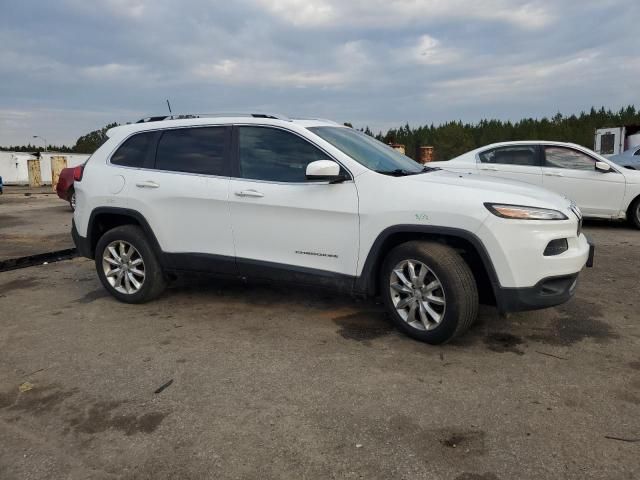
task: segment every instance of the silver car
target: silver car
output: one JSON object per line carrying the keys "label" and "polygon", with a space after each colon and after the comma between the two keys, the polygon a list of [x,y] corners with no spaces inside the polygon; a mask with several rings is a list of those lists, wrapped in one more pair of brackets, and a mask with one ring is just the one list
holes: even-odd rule
{"label": "silver car", "polygon": [[608,157],[608,159],[623,167],[636,170],[640,170],[640,144],[627,150],[622,153]]}

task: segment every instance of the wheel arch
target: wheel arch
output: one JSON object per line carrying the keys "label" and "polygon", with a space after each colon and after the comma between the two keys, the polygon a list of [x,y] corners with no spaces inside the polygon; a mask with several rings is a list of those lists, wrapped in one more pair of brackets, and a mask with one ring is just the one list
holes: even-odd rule
{"label": "wheel arch", "polygon": [[92,258],[95,257],[95,252],[96,246],[100,238],[104,233],[113,228],[123,225],[136,225],[140,227],[149,241],[155,253],[161,258],[161,249],[154,233],[145,217],[137,211],[130,209],[115,207],[98,207],[92,211],[88,225],[87,236],[87,240],[90,247],[90,254]]}
{"label": "wheel arch", "polygon": [[640,202],[640,193],[638,193],[629,203],[625,211],[626,216],[627,220],[635,223],[633,216],[635,214],[633,210],[637,207]]}
{"label": "wheel arch", "polygon": [[356,292],[372,296],[379,293],[379,284],[378,280],[381,268],[385,258],[394,247],[403,243],[414,240],[436,241],[450,246],[459,252],[473,273],[482,303],[496,304],[499,293],[500,284],[494,267],[490,257],[481,240],[474,234],[466,230],[454,228],[420,225],[395,225],[387,228],[381,232],[373,243],[365,261],[361,275],[356,280]]}

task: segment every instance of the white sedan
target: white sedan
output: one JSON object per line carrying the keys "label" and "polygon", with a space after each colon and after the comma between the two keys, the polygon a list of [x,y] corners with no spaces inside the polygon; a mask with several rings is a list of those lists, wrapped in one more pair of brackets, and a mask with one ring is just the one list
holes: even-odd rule
{"label": "white sedan", "polygon": [[513,141],[492,144],[473,150],[446,162],[438,162],[438,166],[448,170],[482,174],[534,184],[564,195],[575,202],[586,218],[621,219],[628,218],[636,227],[640,229],[640,171],[625,169],[589,149],[576,144],[546,141]]}

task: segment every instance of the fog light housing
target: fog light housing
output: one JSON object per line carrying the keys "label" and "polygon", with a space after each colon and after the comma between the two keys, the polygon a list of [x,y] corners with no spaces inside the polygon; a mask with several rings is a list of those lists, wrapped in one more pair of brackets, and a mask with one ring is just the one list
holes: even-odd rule
{"label": "fog light housing", "polygon": [[556,239],[549,242],[544,251],[543,256],[553,256],[561,254],[568,250],[568,243],[566,237],[561,239]]}

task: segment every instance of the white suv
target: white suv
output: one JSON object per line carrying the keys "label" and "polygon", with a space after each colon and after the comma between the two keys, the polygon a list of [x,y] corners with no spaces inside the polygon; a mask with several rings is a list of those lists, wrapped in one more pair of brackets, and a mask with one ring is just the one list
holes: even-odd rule
{"label": "white suv", "polygon": [[593,248],[581,230],[581,212],[564,197],[534,186],[473,175],[451,173],[421,165],[361,132],[325,120],[284,118],[267,114],[153,119],[110,129],[108,141],[96,151],[76,177],[77,204],[72,232],[79,253],[94,260],[102,285],[119,300],[138,304],[160,295],[172,275],[180,271],[196,271],[243,277],[257,277],[336,288],[356,294],[381,295],[395,324],[410,336],[432,344],[445,342],[466,330],[475,319],[479,301],[494,302],[502,312],[542,308],[563,303],[574,294],[578,273],[592,260]]}

